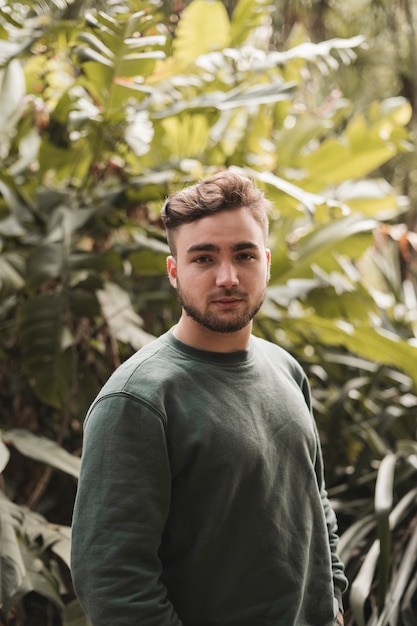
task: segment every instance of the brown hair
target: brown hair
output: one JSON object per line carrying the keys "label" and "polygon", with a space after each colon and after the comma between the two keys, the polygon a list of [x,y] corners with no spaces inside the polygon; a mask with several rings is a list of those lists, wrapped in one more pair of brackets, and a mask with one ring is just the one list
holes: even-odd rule
{"label": "brown hair", "polygon": [[218,212],[245,207],[249,208],[258,222],[263,226],[266,237],[268,230],[268,218],[272,205],[261,190],[257,188],[252,180],[234,172],[226,170],[218,173],[193,185],[172,194],[166,199],[161,211],[162,220],[166,230],[168,242],[171,252],[175,253],[175,245],[173,241],[173,234],[176,229],[183,224],[189,223]]}

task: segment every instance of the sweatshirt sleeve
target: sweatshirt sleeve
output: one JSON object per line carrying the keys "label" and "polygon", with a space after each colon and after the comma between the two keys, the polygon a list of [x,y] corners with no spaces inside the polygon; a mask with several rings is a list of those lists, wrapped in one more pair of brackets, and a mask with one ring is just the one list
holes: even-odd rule
{"label": "sweatshirt sleeve", "polygon": [[325,483],[323,459],[320,440],[316,422],[313,415],[311,400],[311,394],[309,384],[305,376],[302,387],[303,393],[310,410],[312,417],[317,444],[317,452],[315,469],[325,518],[331,555],[332,572],[334,597],[337,602],[339,609],[343,611],[343,601],[342,597],[348,586],[348,582],[344,572],[344,567],[337,553],[338,539],[338,528],[336,515],[329,501]]}
{"label": "sweatshirt sleeve", "polygon": [[[316,471],[320,477],[320,490],[323,507],[326,523],[329,541],[331,556],[334,596],[337,601],[339,609],[343,611],[343,603],[342,596],[347,587],[347,580],[344,573],[344,568],[337,553],[338,537],[338,529],[336,516],[334,511],[330,504],[325,486],[322,457],[320,447],[319,448],[319,456]],[[317,439],[318,441],[318,432]]]}
{"label": "sweatshirt sleeve", "polygon": [[127,394],[115,393],[100,398],[94,405],[86,421],[81,470],[73,518],[71,567],[75,591],[86,614],[94,626],[175,626],[182,624],[167,596],[166,589],[160,580],[162,570],[158,552],[170,504],[171,476],[162,418],[149,407]]}

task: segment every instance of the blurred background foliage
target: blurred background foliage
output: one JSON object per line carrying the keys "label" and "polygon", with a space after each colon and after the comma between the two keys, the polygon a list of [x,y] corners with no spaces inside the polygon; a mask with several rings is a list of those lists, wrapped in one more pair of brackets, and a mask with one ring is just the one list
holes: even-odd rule
{"label": "blurred background foliage", "polygon": [[272,275],[266,303],[257,319],[255,332],[288,348],[301,362],[309,375],[324,452],[329,493],[339,517],[342,556],[351,585],[346,598],[346,625],[415,625],[417,616],[417,510],[415,480],[417,465],[416,421],[417,403],[417,168],[415,150],[417,93],[417,8],[411,0],[354,0],[230,1],[54,0],[0,1],[0,402],[1,446],[0,623],[10,626],[82,626],[87,623],[73,595],[69,573],[70,521],[82,442],[82,420],[91,401],[116,365],[175,322],[180,310],[164,273],[167,248],[158,212],[167,194],[227,166],[252,177],[275,203],[271,221]]}

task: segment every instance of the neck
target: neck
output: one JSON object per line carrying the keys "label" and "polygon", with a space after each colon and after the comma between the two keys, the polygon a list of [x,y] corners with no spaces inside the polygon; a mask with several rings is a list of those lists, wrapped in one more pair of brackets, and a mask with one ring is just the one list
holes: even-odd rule
{"label": "neck", "polygon": [[198,349],[207,351],[224,353],[241,351],[248,349],[252,326],[252,322],[239,331],[223,333],[212,331],[202,326],[183,312],[181,317],[177,325],[174,330],[174,336],[185,344]]}

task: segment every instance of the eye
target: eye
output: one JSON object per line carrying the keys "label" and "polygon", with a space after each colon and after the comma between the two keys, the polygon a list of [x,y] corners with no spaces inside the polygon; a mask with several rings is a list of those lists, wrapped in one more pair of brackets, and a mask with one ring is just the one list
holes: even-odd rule
{"label": "eye", "polygon": [[256,258],[254,254],[248,252],[244,252],[237,255],[237,260],[245,262],[248,262],[254,260]]}
{"label": "eye", "polygon": [[198,264],[205,264],[210,262],[212,258],[206,255],[202,255],[195,258],[194,258],[192,262]]}

